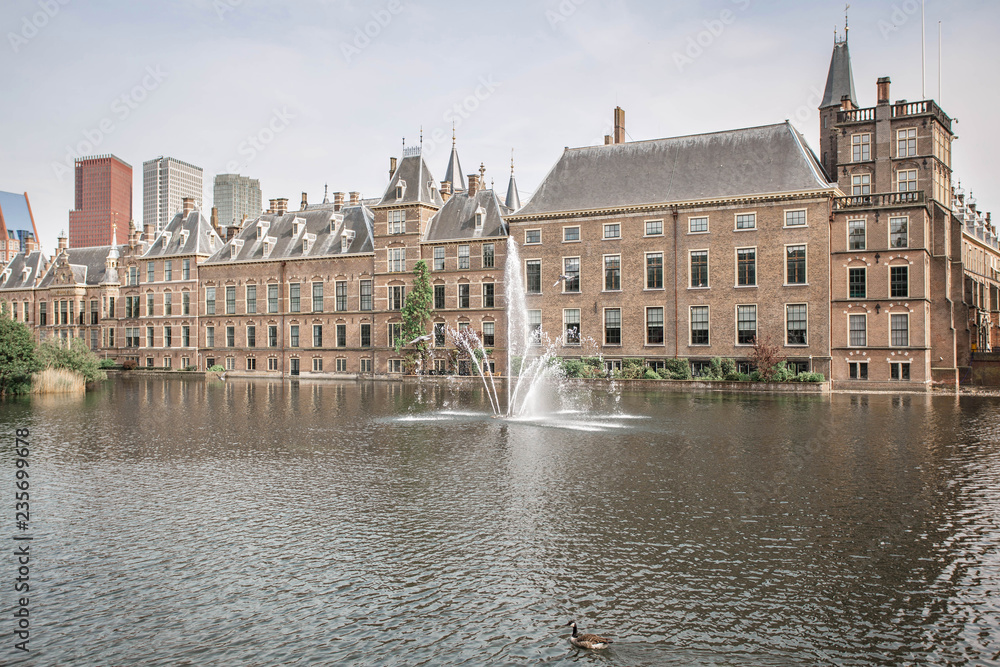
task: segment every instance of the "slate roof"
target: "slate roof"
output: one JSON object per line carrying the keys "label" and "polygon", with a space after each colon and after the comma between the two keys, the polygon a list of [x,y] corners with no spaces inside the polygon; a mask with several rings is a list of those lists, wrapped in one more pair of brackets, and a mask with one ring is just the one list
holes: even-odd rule
{"label": "slate roof", "polygon": [[[24,289],[33,287],[44,270],[45,258],[41,251],[35,251],[27,255],[23,252],[18,253],[3,267],[3,271],[0,275],[0,289]],[[24,271],[25,267],[30,268],[30,272],[25,280]]]}
{"label": "slate roof", "polygon": [[455,192],[467,189],[466,179],[463,171],[461,165],[456,147],[453,141],[453,146],[446,171],[443,181],[447,181],[452,183],[452,192]]}
{"label": "slate roof", "polygon": [[513,170],[512,171],[506,195],[505,206],[513,211],[520,209],[522,205],[520,199]]}
{"label": "slate roof", "polygon": [[[500,202],[493,190],[481,190],[471,197],[465,192],[454,194],[430,220],[424,237],[425,241],[444,241],[507,236],[507,227],[502,217],[513,212]],[[477,232],[475,225],[475,214],[481,207],[485,213],[483,227]]]}
{"label": "slate roof", "polygon": [[[193,210],[185,217],[183,213],[177,213],[174,217],[155,238],[150,247],[144,255],[144,259],[184,255],[203,255],[208,256],[217,252],[223,243],[207,218],[198,210]],[[187,236],[181,233],[187,231]]]}
{"label": "slate roof", "polygon": [[[438,191],[437,183],[418,149],[407,149],[414,154],[405,154],[399,163],[382,198],[376,206],[395,206],[422,203],[440,207],[444,203]],[[402,180],[406,185],[402,199],[396,199],[396,186]]]}
{"label": "slate roof", "polygon": [[844,95],[848,95],[854,107],[858,107],[857,99],[854,84],[851,64],[847,41],[842,41],[834,45],[824,96],[819,108],[823,109],[832,106],[840,106]]}
{"label": "slate roof", "polygon": [[[253,221],[249,221],[239,233],[206,261],[204,265],[254,261],[270,261],[373,252],[373,212],[365,206],[346,206],[337,214],[332,208],[293,212],[282,215],[266,214]],[[354,231],[354,236],[346,253],[342,252],[341,240],[345,231]],[[268,255],[264,256],[264,239],[273,239],[273,247]],[[315,235],[308,252],[304,252],[304,242],[306,235]],[[258,228],[263,222],[267,227],[258,240]],[[305,224],[295,233],[296,221],[301,221]],[[234,258],[232,249],[235,245],[238,249]]]}
{"label": "slate roof", "polygon": [[706,134],[566,150],[542,182],[529,202],[512,216],[516,218],[567,212],[612,209],[625,207],[821,190],[835,189],[802,136],[787,122],[778,124]]}
{"label": "slate roof", "polygon": [[[106,260],[112,248],[117,248],[120,255],[128,250],[128,244],[124,244],[116,246],[99,246],[80,248],[72,248],[62,251],[67,253],[67,259],[73,271],[76,283],[94,286],[102,284],[106,278]],[[52,284],[59,261],[58,256],[41,281],[39,288],[45,288]]]}

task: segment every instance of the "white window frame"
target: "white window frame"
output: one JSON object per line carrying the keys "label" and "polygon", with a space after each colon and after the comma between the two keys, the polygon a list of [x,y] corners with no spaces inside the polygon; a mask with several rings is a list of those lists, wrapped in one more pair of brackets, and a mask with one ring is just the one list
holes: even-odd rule
{"label": "white window frame", "polygon": [[[795,209],[784,209],[784,228],[803,228],[808,227],[808,208],[799,208]],[[800,224],[789,224],[788,217],[790,213],[799,213],[800,211],[803,215],[803,222]]]}
{"label": "white window frame", "polygon": [[[889,298],[894,300],[901,299],[907,299],[911,298],[910,289],[911,279],[910,264],[896,264],[892,265],[886,264],[886,276]],[[902,296],[894,296],[892,293],[892,268],[906,268],[906,295]]]}
{"label": "white window frame", "polygon": [[[758,287],[757,278],[757,265],[758,251],[757,246],[742,246],[734,249],[734,288],[739,289],[755,288]],[[754,281],[752,284],[742,285],[739,284],[739,252],[753,249],[754,255]]]}
{"label": "white window frame", "polygon": [[[810,330],[810,315],[808,302],[799,302],[795,303],[788,303],[784,304],[784,347],[802,348],[809,346]],[[805,306],[805,343],[788,343],[788,337],[789,332],[788,325],[788,312],[791,306]]]}
{"label": "white window frame", "polygon": [[[643,329],[644,327],[644,342],[646,347],[665,347],[666,343],[666,308],[662,305],[658,306],[646,306],[644,309]],[[648,316],[651,309],[659,309],[661,312],[661,327],[662,331],[661,336],[662,340],[658,343],[651,343],[648,336],[649,332],[649,320]]]}
{"label": "white window frame", "polygon": [[[905,249],[909,248],[909,230],[910,228],[908,215],[890,215],[886,226],[887,230],[887,239],[888,247],[893,250],[900,249]],[[893,221],[897,219],[902,219],[906,221],[906,245],[893,245],[892,242],[893,230],[892,232]]]}
{"label": "white window frame", "polygon": [[[623,331],[623,326],[622,307],[604,307],[602,310],[602,333],[601,346],[608,347],[622,347]],[[607,343],[607,315],[608,311],[618,311],[619,317],[618,327],[619,333],[619,343]]]}
{"label": "white window frame", "polygon": [[[851,135],[851,163],[871,161],[872,133],[866,132],[864,133],[856,133]],[[855,155],[855,148],[858,148],[861,155],[857,157]],[[867,157],[864,157],[864,147],[867,147]]]}
{"label": "white window frame", "polygon": [[[664,221],[661,219],[656,219],[652,220],[644,220],[644,237],[662,237],[664,234],[663,229],[664,225]],[[658,222],[660,226],[660,232],[652,234],[648,233],[648,225],[651,223],[656,223]]]}
{"label": "white window frame", "polygon": [[[582,238],[581,229],[579,225],[571,225],[562,227],[562,243],[580,243]],[[571,230],[575,229],[577,237],[576,239],[567,239],[567,231]]]}
{"label": "white window frame", "polygon": [[[708,234],[710,231],[710,216],[706,215],[688,216],[688,234]],[[693,230],[692,225],[694,220],[705,220],[705,230]]]}
{"label": "white window frame", "polygon": [[[808,247],[808,243],[792,243],[784,245],[783,252],[783,256],[784,286],[789,287],[803,287],[809,285],[809,274]],[[805,270],[805,281],[800,283],[790,283],[788,272],[788,248],[793,247],[798,247],[800,246],[804,248]]]}
{"label": "white window frame", "polygon": [[[542,231],[539,227],[535,229],[526,229],[524,232],[524,245],[537,245],[541,244],[542,240]],[[529,241],[529,234],[533,233],[537,232],[538,236],[538,241]]]}
{"label": "white window frame", "polygon": [[[918,136],[916,127],[897,129],[896,134],[896,158],[918,157],[918,146],[917,144]],[[911,139],[910,134],[912,133],[913,149],[910,153],[908,144]],[[904,151],[900,151],[900,147],[906,142]]]}
{"label": "white window frame", "polygon": [[[752,212],[743,212],[734,214],[734,222],[733,231],[738,232],[754,231],[758,229],[757,222],[757,215],[756,210]],[[753,225],[749,227],[739,227],[739,217],[752,216],[753,220]]]}
{"label": "white window frame", "polygon": [[[868,285],[867,276],[867,265],[861,266],[852,266],[848,263],[846,275],[847,299],[862,300],[867,298],[867,283]],[[850,279],[851,271],[861,269],[864,273],[865,296],[859,297],[852,296],[851,291],[851,281]]]}
{"label": "white window frame", "polygon": [[[851,177],[851,197],[871,196],[871,173],[865,172],[866,173],[852,174]],[[867,186],[868,192],[855,192],[855,188],[865,189]],[[855,183],[855,179],[862,181],[859,183]],[[867,183],[863,180],[867,178]]]}
{"label": "white window frame", "polygon": [[759,332],[759,310],[758,306],[755,302],[754,304],[734,304],[734,347],[751,347],[754,343],[739,343],[739,335],[740,331],[739,326],[740,321],[739,316],[740,308],[753,308],[754,318],[754,338],[756,338]]}
{"label": "white window frame", "polygon": [[[602,255],[602,276],[602,292],[611,293],[618,293],[622,291],[622,257],[621,253],[610,253],[608,254]],[[607,289],[607,257],[618,257],[618,289],[614,290]]]}
{"label": "white window frame", "polygon": [[[689,308],[688,329],[689,339],[688,345],[692,347],[710,347],[712,338],[711,329],[711,306],[707,304],[699,304],[695,305],[690,305]],[[706,308],[708,316],[707,321],[708,341],[705,343],[693,343],[693,308]]]}
{"label": "white window frame", "polygon": [[[709,248],[703,248],[699,249],[689,249],[687,266],[688,270],[688,274],[687,289],[692,290],[705,290],[711,288],[711,273],[710,269],[711,265],[710,252]],[[693,253],[700,253],[705,252],[707,266],[706,285],[700,286],[693,286],[692,281],[693,276],[692,269],[692,257]]]}
{"label": "white window frame", "polygon": [[[868,313],[849,313],[846,324],[847,324],[847,347],[859,349],[863,349],[868,347],[868,330],[867,325]],[[851,341],[851,320],[855,317],[859,317],[864,318],[865,344],[863,345],[854,345]]]}
{"label": "white window frame", "polygon": [[[603,223],[603,233],[602,240],[620,240],[622,237],[621,230],[622,222],[615,222],[611,223]],[[613,236],[609,236],[608,233],[610,228],[617,228],[617,234]]]}
{"label": "white window frame", "polygon": [[[664,257],[665,253],[661,251],[649,251],[644,253],[644,260],[642,269],[643,271],[643,279],[644,291],[662,291],[666,289],[665,262]],[[648,279],[648,257],[651,255],[659,255],[661,260],[661,287],[650,287]]]}
{"label": "white window frame", "polygon": [[[582,308],[564,308],[562,311],[562,345],[568,347],[578,347],[582,346],[582,338],[581,334],[582,328]],[[576,323],[578,326],[576,335],[577,337],[577,342],[569,342],[567,325],[570,324],[567,320],[567,313],[574,311],[578,314]]]}
{"label": "white window frame", "polygon": [[[867,217],[862,217],[860,218],[852,218],[847,220],[846,229],[846,249],[849,251],[855,251],[860,252],[867,249]],[[864,232],[863,248],[851,248],[851,222],[858,222],[862,223],[862,229]]]}
{"label": "white window frame", "polygon": [[[910,313],[888,312],[888,317],[889,347],[898,348],[906,348],[911,347],[911,340]],[[905,345],[898,345],[893,343],[893,331],[892,322],[894,317],[906,317],[906,338],[907,340]]]}

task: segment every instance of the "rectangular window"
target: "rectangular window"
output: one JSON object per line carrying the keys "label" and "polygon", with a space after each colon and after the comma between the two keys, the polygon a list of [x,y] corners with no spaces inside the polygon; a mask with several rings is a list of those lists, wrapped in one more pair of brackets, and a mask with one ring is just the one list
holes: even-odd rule
{"label": "rectangular window", "polygon": [[299,325],[290,325],[290,347],[295,348],[299,347]]}
{"label": "rectangular window", "polygon": [[906,298],[909,296],[908,291],[908,266],[892,266],[890,269],[890,297],[895,298]]}
{"label": "rectangular window", "polygon": [[188,258],[182,260],[182,280],[190,280],[190,276],[191,260]]}
{"label": "rectangular window", "polygon": [[889,222],[890,230],[890,248],[904,248],[908,247],[908,217],[892,217]]}
{"label": "rectangular window", "polygon": [[663,233],[663,221],[661,220],[645,221],[645,236],[661,236]]}
{"label": "rectangular window", "polygon": [[904,347],[909,345],[908,330],[908,314],[890,314],[891,339],[890,344],[895,347]]}
{"label": "rectangular window", "polygon": [[164,264],[164,281],[172,281],[172,260],[166,260]]}
{"label": "rectangular window", "polygon": [[695,217],[689,218],[689,233],[703,233],[708,232],[709,217]]}
{"label": "rectangular window", "polygon": [[[360,360],[360,373],[372,373],[372,359],[368,358],[364,358]],[[345,371],[346,369],[346,359],[345,362]]]}
{"label": "rectangular window", "polygon": [[482,343],[484,347],[493,347],[495,344],[495,322],[483,322],[482,328],[483,336]]}
{"label": "rectangular window", "polygon": [[621,260],[620,255],[610,255],[604,257],[604,268],[605,280],[604,287],[605,291],[617,291],[621,289],[621,269],[620,271]]}
{"label": "rectangular window", "polygon": [[190,315],[190,292],[182,292],[182,315],[186,316]]}
{"label": "rectangular window", "polygon": [[541,331],[542,319],[541,310],[528,310],[528,318],[527,327],[530,339],[532,345],[539,345],[541,342]]}
{"label": "rectangular window", "polygon": [[897,191],[902,192],[917,191],[917,170],[913,169],[914,170],[899,170],[897,173]]}
{"label": "rectangular window", "polygon": [[154,264],[153,262],[147,262],[146,266],[147,270],[147,282],[151,283],[155,281],[155,277]]}
{"label": "rectangular window", "polygon": [[917,155],[916,132],[916,128],[902,129],[897,131],[897,157],[901,158],[908,157],[914,157]]}
{"label": "rectangular window", "polygon": [[164,347],[168,348],[172,346],[172,326],[165,326],[163,330],[164,332]]}
{"label": "rectangular window", "polygon": [[373,303],[372,280],[362,280],[360,283],[360,307],[361,311],[373,311]]}
{"label": "rectangular window", "polygon": [[863,347],[867,345],[866,315],[849,315],[849,345],[853,347]]}
{"label": "rectangular window", "polygon": [[742,214],[736,215],[736,230],[756,229],[756,213],[750,213],[748,214]]}
{"label": "rectangular window", "polygon": [[146,316],[150,317],[154,316],[155,303],[155,299],[154,294],[148,293],[146,296]]}
{"label": "rectangular window", "polygon": [[401,333],[402,323],[388,323],[388,347],[391,348],[395,346],[397,341],[401,339],[402,334]]}
{"label": "rectangular window", "polygon": [[433,271],[443,271],[445,268],[445,247],[439,246],[434,248],[433,253]]}
{"label": "rectangular window", "polygon": [[690,327],[691,331],[690,336],[691,340],[690,345],[709,345],[709,306],[691,306],[690,311]]}
{"label": "rectangular window", "polygon": [[256,358],[252,357],[248,357],[246,360],[246,370],[251,371],[256,371]]}
{"label": "rectangular window", "polygon": [[871,174],[857,174],[852,176],[852,196],[863,196],[871,194]]}
{"label": "rectangular window", "polygon": [[848,221],[848,250],[866,250],[866,221],[862,219]]}
{"label": "rectangular window", "polygon": [[563,227],[563,242],[576,242],[580,240],[580,229],[577,225],[572,227]]}
{"label": "rectangular window", "polygon": [[757,334],[757,328],[756,305],[737,305],[737,344],[744,345],[753,345]]}
{"label": "rectangular window", "polygon": [[541,243],[541,230],[535,229],[537,230],[525,230],[525,244],[537,244]]}
{"label": "rectangular window", "polygon": [[405,286],[389,286],[388,291],[388,310],[401,311],[405,302]]}
{"label": "rectangular window", "polygon": [[225,288],[226,308],[226,314],[236,314],[236,286],[228,286]]}
{"label": "rectangular window", "polygon": [[[213,326],[207,326],[206,329],[206,347],[211,348],[215,346],[215,340],[214,335],[215,331]],[[164,330],[166,336],[166,326]]]}
{"label": "rectangular window", "polygon": [[617,308],[609,308],[604,310],[604,345],[621,345],[621,309]]}
{"label": "rectangular window", "polygon": [[268,361],[268,371],[278,371],[278,359],[274,357],[270,357],[267,361]]}
{"label": "rectangular window", "polygon": [[247,327],[247,346],[250,348],[256,348],[256,328],[253,324]]}
{"label": "rectangular window", "polygon": [[604,225],[604,239],[616,239],[620,238],[620,223],[612,223]]}
{"label": "rectangular window", "polygon": [[388,248],[388,272],[406,272],[405,252],[405,248]]}
{"label": "rectangular window", "polygon": [[849,298],[866,298],[866,268],[849,268],[848,272],[849,286]]}
{"label": "rectangular window", "polygon": [[487,243],[482,245],[482,268],[494,268],[495,264],[495,244],[491,243]]}
{"label": "rectangular window", "polygon": [[850,379],[861,380],[868,380],[868,362],[851,362],[849,365],[849,375]]}
{"label": "rectangular window", "polygon": [[313,372],[322,372],[323,368],[323,358],[315,358],[311,361],[313,362],[312,367]]}
{"label": "rectangular window", "polygon": [[155,347],[154,334],[154,327],[150,326],[147,326],[146,331],[146,347],[151,348]]}
{"label": "rectangular window", "polygon": [[445,285],[437,284],[439,285],[434,285],[434,310],[441,310],[445,308]]}
{"label": "rectangular window", "polygon": [[393,235],[398,234],[404,234],[406,231],[406,225],[405,210],[396,210],[388,212],[388,233]]}
{"label": "rectangular window", "polygon": [[807,279],[806,270],[806,245],[786,246],[786,284],[806,284]]}
{"label": "rectangular window", "polygon": [[268,325],[268,347],[278,347],[278,327],[275,325]]}
{"label": "rectangular window", "polygon": [[360,346],[363,348],[371,348],[371,324],[367,323],[362,323],[360,326]]}
{"label": "rectangular window", "polygon": [[433,324],[434,345],[437,347],[443,347],[446,343],[446,326],[444,322],[439,322]]}
{"label": "rectangular window", "polygon": [[335,286],[335,308],[337,312],[342,312],[348,310],[347,297],[347,281],[336,281]]}
{"label": "rectangular window", "polygon": [[248,285],[246,288],[246,310],[247,314],[257,314],[257,298],[256,285]]}
{"label": "rectangular window", "polygon": [[[90,324],[95,325],[99,324],[99,315],[98,300],[91,300],[90,305]],[[44,307],[44,304],[39,304],[43,307]]]}
{"label": "rectangular window", "polygon": [[458,245],[458,270],[466,270],[470,269],[470,245]]}
{"label": "rectangular window", "polygon": [[206,287],[206,315],[215,315],[216,297],[216,287]]}
{"label": "rectangular window", "polygon": [[756,286],[756,248],[741,248],[737,250],[737,286]]}
{"label": "rectangular window", "polygon": [[785,211],[785,226],[789,227],[798,226],[805,226],[807,222],[806,209],[801,209],[799,210],[793,210]]}
{"label": "rectangular window", "polygon": [[289,286],[289,312],[297,313],[301,311],[301,288],[299,283],[291,283]]}
{"label": "rectangular window", "polygon": [[645,255],[646,263],[646,289],[663,289],[663,253],[648,253]]}
{"label": "rectangular window", "polygon": [[138,275],[138,267],[134,266],[130,266],[128,273],[128,286],[135,286],[139,284]]}
{"label": "rectangular window", "polygon": [[910,363],[900,363],[890,363],[890,380],[895,381],[910,381]]}
{"label": "rectangular window", "polygon": [[807,304],[790,304],[786,306],[786,340],[788,345],[807,345]]}
{"label": "rectangular window", "polygon": [[690,251],[690,287],[697,288],[708,287],[708,251],[703,250],[699,251]]}
{"label": "rectangular window", "polygon": [[863,134],[856,134],[852,135],[852,162],[870,161],[871,157],[871,133],[865,133]]}
{"label": "rectangular window", "polygon": [[[336,372],[347,372],[347,359],[343,358],[338,358],[336,361]],[[369,359],[365,361],[370,361]]]}
{"label": "rectangular window", "polygon": [[172,316],[172,293],[168,292],[164,294],[164,316]]}
{"label": "rectangular window", "polygon": [[39,302],[39,326],[47,326],[47,302]]}
{"label": "rectangular window", "polygon": [[646,345],[662,345],[664,342],[664,309],[661,307],[651,307],[646,309]]}
{"label": "rectangular window", "polygon": [[483,308],[495,308],[495,287],[494,283],[483,283],[482,287],[483,293]]}
{"label": "rectangular window", "polygon": [[[316,313],[320,313],[324,311],[324,284],[321,282],[312,282],[312,312]],[[344,283],[344,296],[346,302],[346,283]]]}
{"label": "rectangular window", "polygon": [[580,258],[576,257],[574,258],[563,258],[564,270],[564,276],[563,293],[580,292]]}
{"label": "rectangular window", "polygon": [[458,308],[470,308],[470,285],[466,283],[458,284]]}
{"label": "rectangular window", "polygon": [[278,311],[279,285],[275,284],[267,284],[268,313],[277,313]]}
{"label": "rectangular window", "polygon": [[235,347],[235,326],[226,326],[226,347]]}
{"label": "rectangular window", "polygon": [[526,290],[528,294],[541,294],[541,260],[526,260],[525,264],[526,272]]}
{"label": "rectangular window", "polygon": [[[321,324],[314,324],[312,328],[312,347],[317,348],[321,348],[323,345],[323,328]],[[337,325],[337,327],[343,327],[346,325]],[[339,329],[338,331],[338,341],[339,339]]]}
{"label": "rectangular window", "polygon": [[565,309],[563,312],[563,328],[565,333],[564,340],[564,345],[579,345],[581,341],[580,314],[580,309]]}

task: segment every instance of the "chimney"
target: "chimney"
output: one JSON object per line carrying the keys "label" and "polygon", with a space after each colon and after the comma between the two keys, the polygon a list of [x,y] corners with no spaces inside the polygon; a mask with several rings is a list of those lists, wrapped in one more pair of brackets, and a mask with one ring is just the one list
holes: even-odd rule
{"label": "chimney", "polygon": [[304,211],[308,208],[307,194],[306,192],[302,192],[302,196],[300,210]]}
{"label": "chimney", "polygon": [[342,210],[344,206],[345,196],[345,192],[334,192],[334,211],[338,212]]}
{"label": "chimney", "polygon": [[276,206],[275,213],[279,215],[283,215],[287,213],[288,207],[288,198],[279,198],[275,200]]}
{"label": "chimney", "polygon": [[211,217],[210,219],[213,230],[214,228],[218,233],[219,229],[218,208],[213,206],[211,212]]}
{"label": "chimney", "polygon": [[891,82],[889,77],[880,77],[877,81],[877,103],[880,105],[889,103],[890,99],[890,84]]}
{"label": "chimney", "polygon": [[440,193],[442,198],[446,203],[450,199],[453,194],[453,187],[451,181],[441,181]]}
{"label": "chimney", "polygon": [[361,193],[356,191],[350,193],[350,206],[356,206],[360,205],[361,201]]}
{"label": "chimney", "polygon": [[267,211],[265,212],[268,214],[274,214],[276,209],[276,199],[270,199],[269,202],[269,207]]}
{"label": "chimney", "polygon": [[605,135],[604,140],[604,145],[612,145],[613,143],[613,136],[611,135]]}
{"label": "chimney", "polygon": [[854,109],[853,103],[849,95],[843,95],[841,102],[841,109],[846,111]]}
{"label": "chimney", "polygon": [[476,195],[479,189],[479,174],[469,174],[468,177],[468,195],[470,198]]}
{"label": "chimney", "polygon": [[193,211],[194,207],[194,199],[190,197],[182,197],[183,214],[185,218]]}
{"label": "chimney", "polygon": [[614,114],[614,122],[615,126],[614,133],[614,144],[620,144],[625,143],[625,111],[620,107],[616,107]]}
{"label": "chimney", "polygon": [[396,171],[397,167],[397,158],[393,157],[390,157],[390,163],[389,176],[390,180],[391,180]]}
{"label": "chimney", "polygon": [[36,247],[35,240],[33,236],[27,236],[24,243],[24,251],[26,255],[30,254],[35,251]]}
{"label": "chimney", "polygon": [[151,244],[153,242],[155,234],[155,228],[154,224],[150,223],[144,223],[144,239],[147,243]]}

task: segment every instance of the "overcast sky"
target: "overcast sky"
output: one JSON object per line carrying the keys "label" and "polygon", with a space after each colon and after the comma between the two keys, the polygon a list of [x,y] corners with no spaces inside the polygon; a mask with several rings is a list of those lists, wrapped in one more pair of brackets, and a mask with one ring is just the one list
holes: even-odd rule
{"label": "overcast sky", "polygon": [[[566,147],[598,144],[610,129],[615,105],[625,108],[629,138],[639,140],[731,129],[791,120],[818,151],[817,111],[831,56],[834,28],[843,29],[844,2],[717,0],[708,2],[597,0],[508,0],[504,2],[432,2],[428,0],[294,0],[277,3],[260,0],[105,0],[97,7],[83,0],[5,0],[0,7],[0,134],[0,191],[28,192],[44,249],[50,252],[73,204],[72,159],[78,155],[113,153],[133,166],[133,219],[142,224],[142,162],[164,154],[205,168],[205,209],[211,206],[214,175],[234,171],[260,179],[265,200],[285,196],[296,210],[304,190],[312,203],[322,200],[324,186],[378,197],[387,183],[389,157],[418,142],[422,125],[427,158],[436,178],[444,176],[454,119],[464,172],[473,173],[482,162],[502,197],[506,191],[512,148],[523,202]],[[952,166],[964,185],[974,191],[984,211],[1000,204],[1000,172],[991,159],[1000,142],[992,130],[1000,96],[995,40],[1000,21],[1000,3],[990,0],[927,0],[927,98],[938,98],[938,20],[943,21],[943,109],[959,121]],[[860,105],[874,105],[876,77],[892,76],[892,99],[921,100],[921,25],[919,0],[869,0],[850,8],[850,45]]]}

